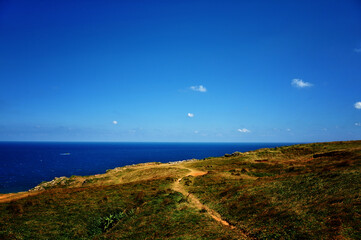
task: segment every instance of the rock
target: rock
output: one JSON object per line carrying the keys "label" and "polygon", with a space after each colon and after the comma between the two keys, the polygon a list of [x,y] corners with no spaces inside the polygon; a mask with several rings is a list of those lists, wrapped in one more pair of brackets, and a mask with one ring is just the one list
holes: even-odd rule
{"label": "rock", "polygon": [[56,177],[52,180],[48,182],[43,182],[28,191],[40,191],[44,190],[57,186],[63,186],[67,185],[67,181],[70,179],[62,175],[62,177]]}

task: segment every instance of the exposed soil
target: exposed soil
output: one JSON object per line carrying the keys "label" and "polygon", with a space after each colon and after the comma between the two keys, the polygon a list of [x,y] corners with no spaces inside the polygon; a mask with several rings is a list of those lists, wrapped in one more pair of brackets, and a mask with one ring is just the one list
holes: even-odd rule
{"label": "exposed soil", "polygon": [[195,177],[204,175],[208,173],[208,172],[196,170],[191,168],[189,168],[183,167],[191,172],[189,172],[189,173],[184,176],[180,178],[172,185],[172,189],[175,191],[182,193],[193,206],[201,211],[205,211],[208,215],[218,222],[222,224],[224,226],[231,228],[231,229],[236,231],[240,235],[240,239],[250,239],[242,230],[236,229],[236,227],[231,225],[226,221],[222,219],[221,215],[219,213],[200,202],[200,200],[194,195],[188,192],[185,188],[181,181],[184,177],[190,176],[194,176]]}
{"label": "exposed soil", "polygon": [[0,196],[0,203],[4,203],[14,201],[12,200],[17,200],[31,196],[37,195],[43,192],[41,191],[37,191],[39,192],[20,192],[16,193],[2,194]]}

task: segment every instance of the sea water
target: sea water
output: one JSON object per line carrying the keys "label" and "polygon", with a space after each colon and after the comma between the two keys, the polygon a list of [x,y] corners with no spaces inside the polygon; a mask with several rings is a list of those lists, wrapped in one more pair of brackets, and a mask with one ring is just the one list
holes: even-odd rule
{"label": "sea water", "polygon": [[24,191],[28,190],[43,181],[50,181],[55,177],[77,175],[91,175],[105,172],[106,170],[127,165],[148,162],[169,162],[190,159],[200,159],[211,157],[222,156],[227,153],[232,153],[236,151],[244,152],[261,148],[291,145],[291,143],[122,143],[66,143],[44,142],[0,142],[0,193],[4,193]]}

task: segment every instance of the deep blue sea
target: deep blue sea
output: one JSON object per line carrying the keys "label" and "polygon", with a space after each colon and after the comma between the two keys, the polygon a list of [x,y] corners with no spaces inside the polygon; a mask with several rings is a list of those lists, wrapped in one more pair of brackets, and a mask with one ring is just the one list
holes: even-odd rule
{"label": "deep blue sea", "polygon": [[50,181],[55,177],[77,175],[91,175],[105,172],[106,170],[127,165],[148,162],[169,162],[195,158],[200,159],[208,157],[222,156],[227,153],[232,153],[236,151],[244,152],[261,148],[288,145],[292,143],[81,143],[27,142],[0,142],[0,193],[7,193],[12,192],[25,191],[35,186],[43,181]]}

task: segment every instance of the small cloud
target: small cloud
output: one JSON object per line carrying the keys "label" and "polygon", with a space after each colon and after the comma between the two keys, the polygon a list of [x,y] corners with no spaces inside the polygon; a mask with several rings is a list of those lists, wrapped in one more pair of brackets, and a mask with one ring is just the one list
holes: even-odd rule
{"label": "small cloud", "polygon": [[190,89],[194,91],[205,92],[208,90],[202,85],[198,85],[200,86],[191,86]]}
{"label": "small cloud", "polygon": [[361,123],[360,122],[356,122],[355,125],[356,126],[361,126]]}
{"label": "small cloud", "polygon": [[111,122],[115,125],[119,123],[115,120],[113,122]]}
{"label": "small cloud", "polygon": [[195,130],[194,133],[197,134],[200,132],[197,130]]}
{"label": "small cloud", "polygon": [[355,47],[354,52],[359,53],[361,53],[361,46],[360,48],[356,48]]}
{"label": "small cloud", "polygon": [[241,129],[237,129],[238,132],[245,133],[250,133],[251,131],[245,128]]}
{"label": "small cloud", "polygon": [[195,116],[194,115],[193,113],[188,113],[187,116],[191,118]]}
{"label": "small cloud", "polygon": [[286,131],[289,132],[292,130],[289,128],[287,128]]}
{"label": "small cloud", "polygon": [[361,109],[361,102],[356,102],[354,105],[355,108],[357,109]]}
{"label": "small cloud", "polygon": [[314,85],[308,82],[305,82],[301,79],[293,79],[291,84],[296,87],[299,88],[304,88],[313,86]]}

